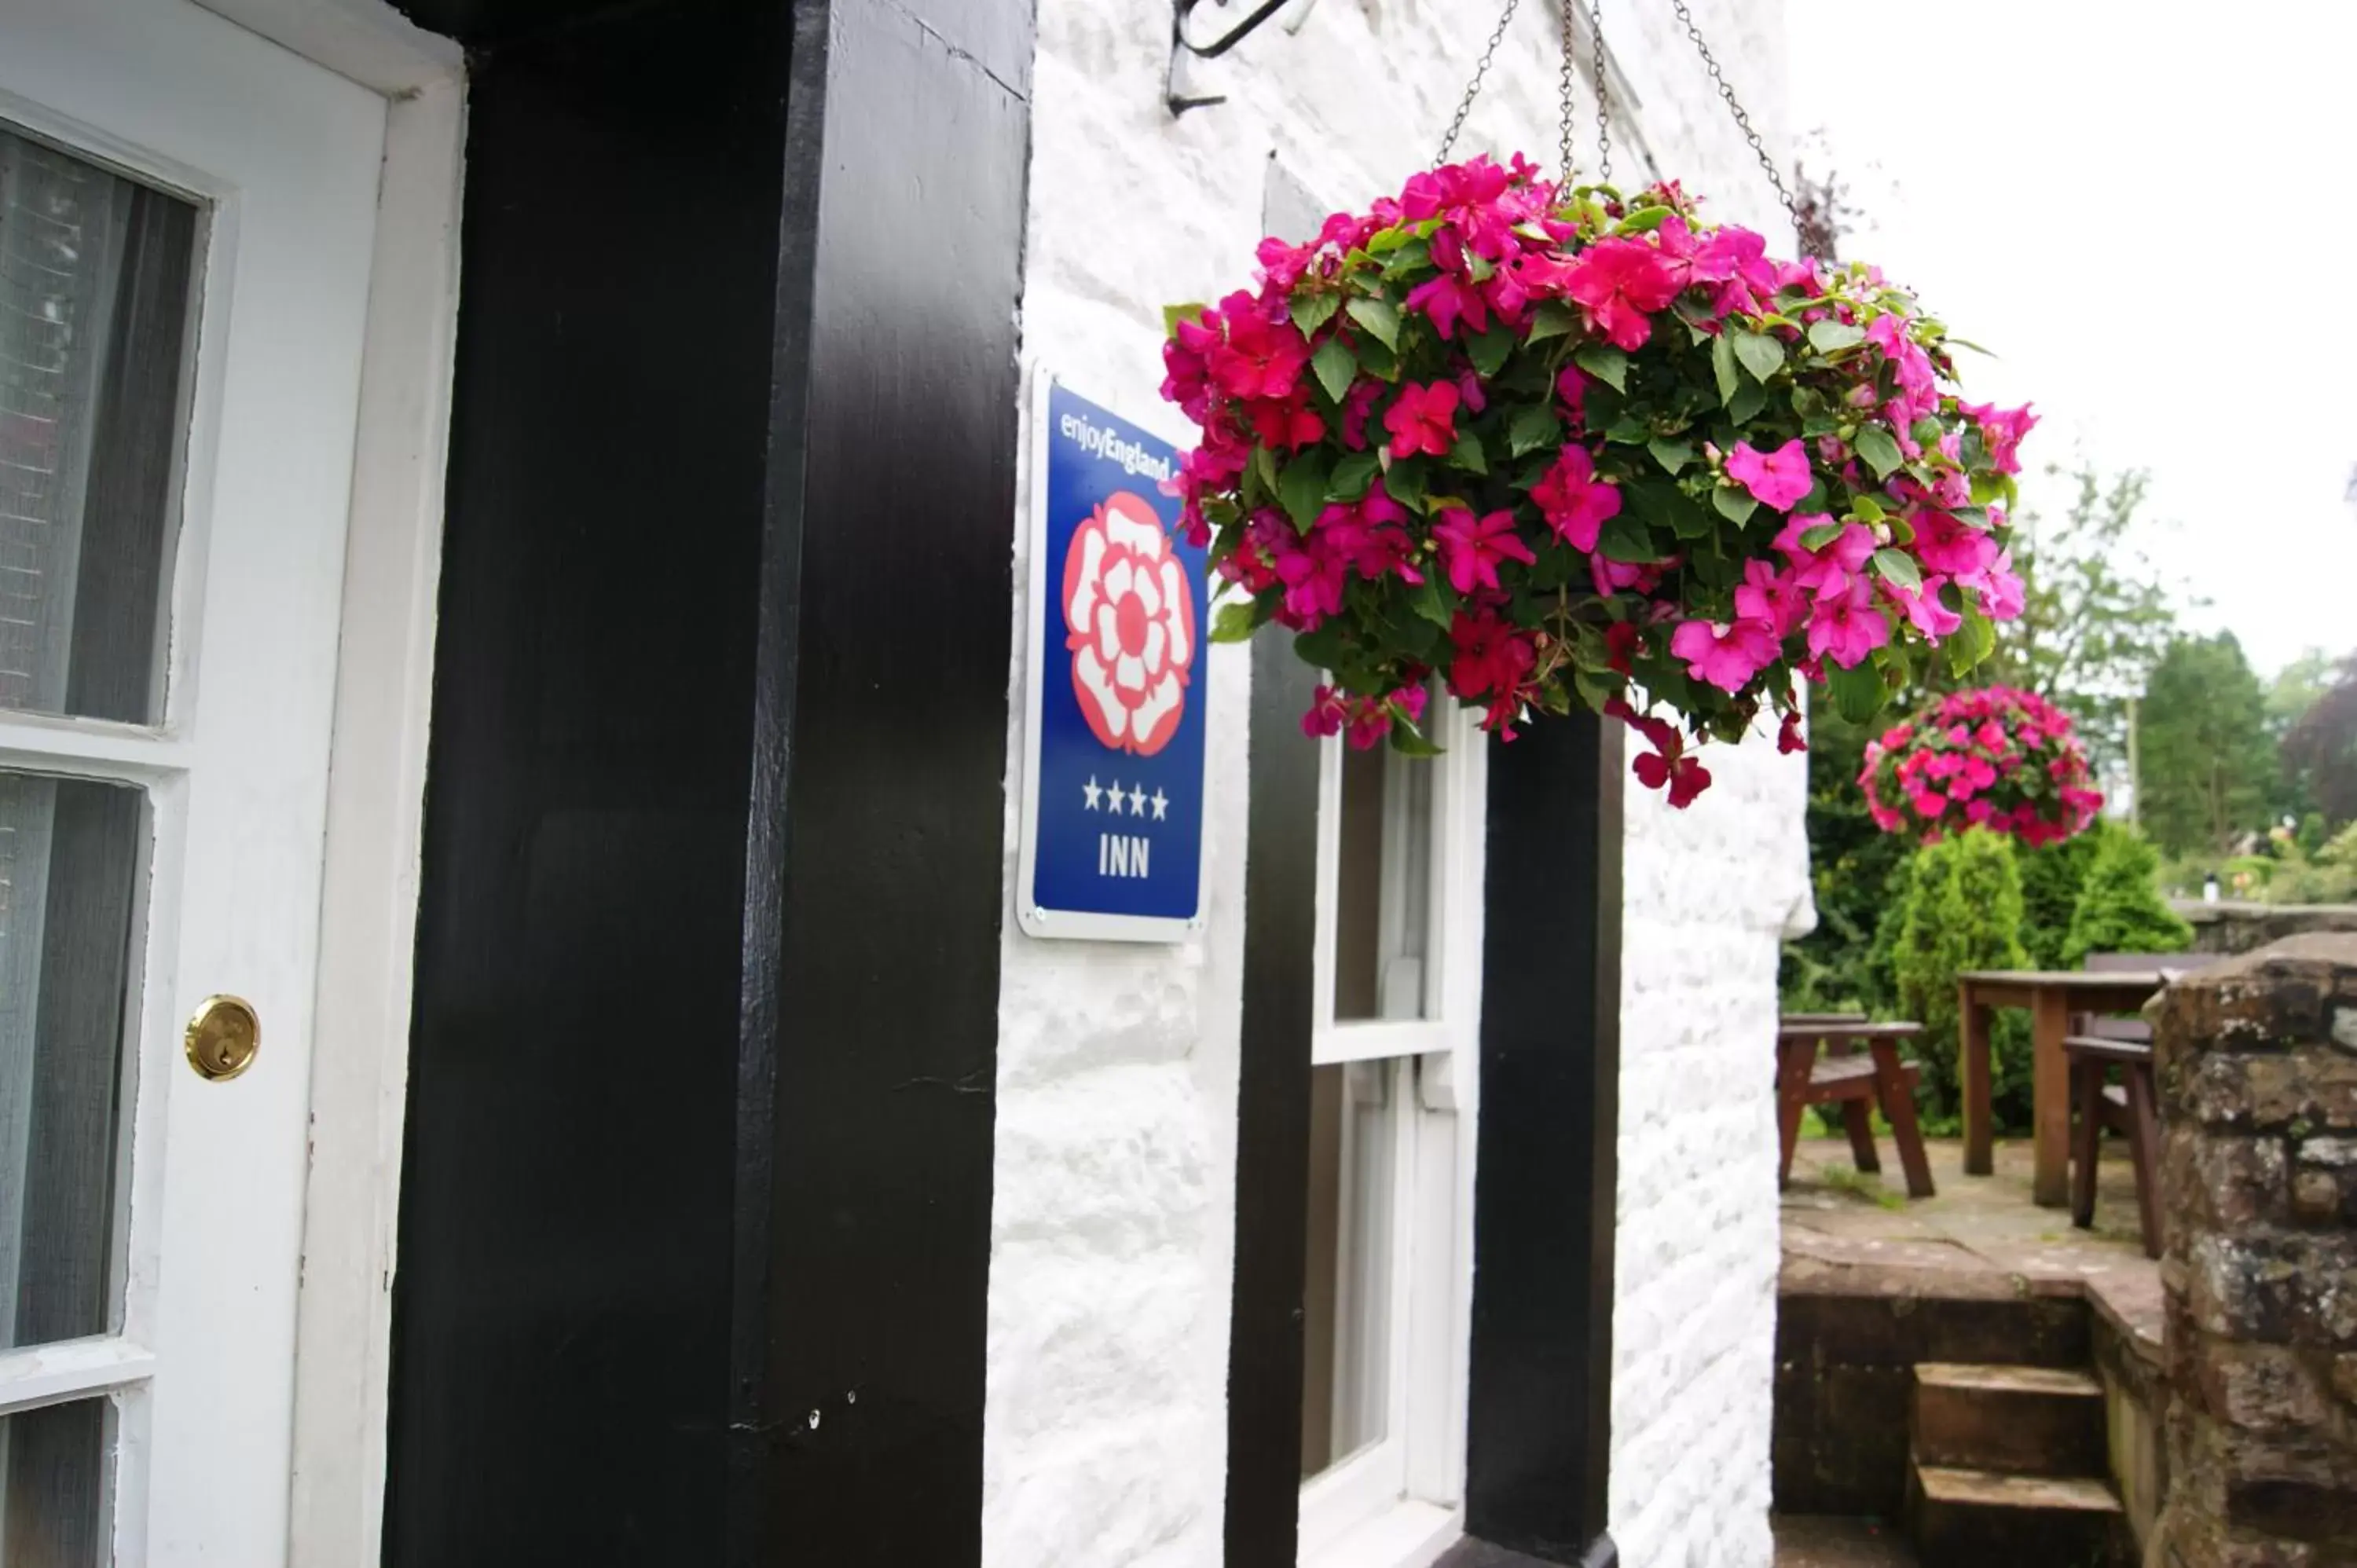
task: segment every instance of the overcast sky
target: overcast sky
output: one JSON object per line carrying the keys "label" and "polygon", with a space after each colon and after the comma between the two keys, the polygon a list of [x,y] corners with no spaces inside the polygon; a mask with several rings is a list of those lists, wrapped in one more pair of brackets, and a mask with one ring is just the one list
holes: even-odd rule
{"label": "overcast sky", "polygon": [[2046,419],[2024,451],[2028,468],[2089,457],[2104,469],[2146,467],[2155,479],[2147,543],[2155,563],[2212,601],[2194,624],[2233,629],[2264,676],[2313,644],[2337,653],[2357,648],[2357,510],[2343,499],[2357,456],[2357,0],[2251,0],[2201,5],[2137,0],[1786,0],[1792,30],[1790,125],[1805,156],[1813,130],[1865,211],[1843,254],[1879,263],[1956,332],[2000,357],[1959,356],[1969,396],[2035,403]]}

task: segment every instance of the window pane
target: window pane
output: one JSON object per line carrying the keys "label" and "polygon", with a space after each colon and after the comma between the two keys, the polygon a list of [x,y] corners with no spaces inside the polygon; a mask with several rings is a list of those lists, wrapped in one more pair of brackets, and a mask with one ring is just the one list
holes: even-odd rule
{"label": "window pane", "polygon": [[178,515],[178,478],[198,209],[31,138],[0,129],[0,707],[151,724],[160,717],[167,565]]}
{"label": "window pane", "polygon": [[1433,979],[1427,951],[1432,895],[1435,770],[1433,764],[1382,748],[1360,750],[1343,746],[1336,926],[1334,1016],[1339,1022],[1425,1018]]}
{"label": "window pane", "polygon": [[1305,1330],[1302,1474],[1313,1476],[1384,1437],[1387,1429],[1392,1253],[1394,1225],[1393,1158],[1396,1137],[1394,1079],[1400,1064],[1386,1059],[1313,1068]]}
{"label": "window pane", "polygon": [[108,1487],[107,1401],[93,1398],[0,1418],[0,1568],[98,1568],[104,1561]]}
{"label": "window pane", "polygon": [[0,772],[0,1349],[105,1332],[112,1326],[116,1155],[135,907],[145,864],[145,796],[128,786]]}

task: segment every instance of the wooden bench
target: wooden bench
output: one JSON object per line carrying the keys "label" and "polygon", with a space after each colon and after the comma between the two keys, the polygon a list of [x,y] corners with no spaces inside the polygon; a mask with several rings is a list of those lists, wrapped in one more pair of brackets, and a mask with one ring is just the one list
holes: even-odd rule
{"label": "wooden bench", "polygon": [[1796,1015],[1779,1020],[1777,1079],[1781,1145],[1780,1188],[1788,1183],[1804,1107],[1816,1104],[1839,1104],[1857,1169],[1869,1174],[1880,1171],[1871,1128],[1871,1111],[1878,1104],[1891,1128],[1910,1197],[1926,1198],[1936,1194],[1916,1115],[1914,1096],[1921,1068],[1900,1058],[1899,1043],[1921,1036],[1921,1025],[1910,1022],[1873,1023],[1857,1015]]}

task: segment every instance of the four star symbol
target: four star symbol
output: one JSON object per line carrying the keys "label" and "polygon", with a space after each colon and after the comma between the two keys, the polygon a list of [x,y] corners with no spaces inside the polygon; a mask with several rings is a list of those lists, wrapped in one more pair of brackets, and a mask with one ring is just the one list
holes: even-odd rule
{"label": "four star symbol", "polygon": [[1114,814],[1122,814],[1125,811],[1133,817],[1143,817],[1151,803],[1153,821],[1166,821],[1169,799],[1158,787],[1150,797],[1138,786],[1125,789],[1116,779],[1108,786],[1101,786],[1092,774],[1082,787],[1085,809],[1092,811],[1099,811],[1101,799],[1104,809]]}

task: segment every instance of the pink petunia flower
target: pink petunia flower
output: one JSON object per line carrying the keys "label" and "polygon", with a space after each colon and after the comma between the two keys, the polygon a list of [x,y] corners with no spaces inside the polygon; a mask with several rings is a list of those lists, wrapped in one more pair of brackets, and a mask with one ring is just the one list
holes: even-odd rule
{"label": "pink petunia flower", "polygon": [[1651,314],[1667,307],[1678,291],[1678,284],[1667,263],[1652,246],[1632,240],[1618,237],[1603,240],[1582,252],[1575,263],[1566,291],[1584,307],[1590,326],[1624,351],[1639,349],[1650,338]]}
{"label": "pink petunia flower", "polygon": [[1454,419],[1461,396],[1454,382],[1438,381],[1428,383],[1405,382],[1383,416],[1384,426],[1393,435],[1389,453],[1394,459],[1425,453],[1436,456],[1446,455],[1456,443]]}
{"label": "pink petunia flower", "polygon": [[1748,441],[1738,442],[1726,458],[1726,473],[1761,502],[1780,510],[1787,510],[1809,493],[1814,483],[1805,447],[1796,437],[1773,452],[1764,454],[1755,450]]}
{"label": "pink petunia flower", "polygon": [[1431,532],[1434,539],[1440,543],[1451,585],[1461,595],[1471,594],[1477,585],[1494,590],[1500,587],[1496,568],[1501,560],[1514,560],[1529,565],[1536,561],[1533,551],[1515,535],[1512,512],[1501,510],[1478,517],[1464,509],[1444,509]]}
{"label": "pink petunia flower", "polygon": [[1890,624],[1878,606],[1870,585],[1863,578],[1852,580],[1847,593],[1820,596],[1813,605],[1806,639],[1811,655],[1824,658],[1844,668],[1852,668],[1890,640]]}
{"label": "pink petunia flower", "polygon": [[1621,511],[1622,498],[1617,486],[1595,478],[1594,460],[1586,447],[1571,443],[1561,447],[1556,461],[1529,493],[1555,535],[1583,553],[1596,548],[1602,523]]}
{"label": "pink petunia flower", "polygon": [[1674,632],[1670,648],[1674,656],[1685,660],[1689,675],[1731,694],[1740,691],[1761,669],[1777,658],[1781,645],[1772,625],[1764,619],[1741,618],[1729,622],[1684,621]]}

